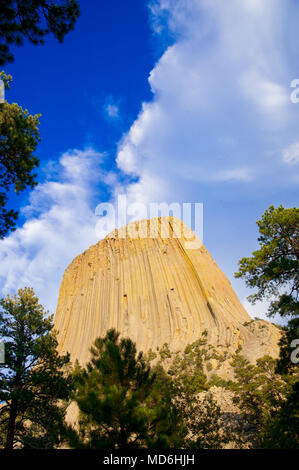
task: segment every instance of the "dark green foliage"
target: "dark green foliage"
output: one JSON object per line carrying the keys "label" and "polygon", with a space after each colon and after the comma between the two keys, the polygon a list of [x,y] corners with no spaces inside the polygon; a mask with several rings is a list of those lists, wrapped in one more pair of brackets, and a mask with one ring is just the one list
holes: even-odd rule
{"label": "dark green foliage", "polygon": [[207,356],[207,350],[202,347],[206,344],[206,340],[201,337],[196,341],[185,348],[183,355],[177,353],[173,359],[167,373],[172,376],[175,393],[180,393],[181,389],[191,394],[195,394],[208,389],[206,373],[205,375],[203,364],[204,364],[204,359],[210,358]]}
{"label": "dark green foliage", "polygon": [[224,388],[228,390],[233,390],[235,389],[234,382],[231,380],[226,380],[218,376],[217,374],[213,374],[211,378],[208,383],[209,387],[213,387],[214,386]]}
{"label": "dark green foliage", "polygon": [[75,376],[76,390],[74,397],[80,409],[79,430],[69,429],[68,437],[70,445],[77,448],[95,448],[116,449],[146,447],[172,447],[177,441],[176,432],[179,428],[177,415],[169,397],[167,397],[168,384],[161,370],[157,373],[153,373],[143,357],[142,353],[137,354],[135,344],[129,339],[120,339],[118,333],[113,329],[108,331],[105,337],[97,339],[91,349],[91,360],[84,369],[78,367]]}
{"label": "dark green foliage", "polygon": [[269,416],[268,420],[265,423],[265,427],[261,435],[261,443],[262,447],[272,449],[299,449],[299,382],[297,381],[293,386],[286,400],[282,401],[279,411],[273,416]]}
{"label": "dark green foliage", "polygon": [[[243,422],[243,426],[254,445],[262,447],[266,445],[265,432],[272,433],[272,439],[275,439],[275,433],[274,428],[278,429],[276,425],[278,421],[282,423],[280,417],[282,413],[285,417],[287,413],[287,404],[290,404],[293,387],[296,383],[296,377],[292,375],[287,375],[281,376],[276,373],[276,360],[268,356],[258,359],[256,365],[250,364],[248,360],[239,355],[235,355],[232,365],[233,366],[236,380],[229,388],[235,391],[235,396],[234,400],[240,409]],[[281,432],[286,431],[282,427]],[[292,414],[294,410],[289,410]],[[277,433],[276,438],[280,438]]]}
{"label": "dark green foliage", "polygon": [[60,357],[56,351],[57,341],[52,328],[52,317],[46,317],[46,313],[31,288],[19,289],[18,294],[13,297],[8,296],[0,301],[2,309],[0,313],[0,335],[5,341],[5,364],[0,365],[0,402],[5,402],[0,408],[0,434],[2,441],[2,445],[9,449],[16,447],[42,447],[51,448],[59,444],[61,434],[63,427],[65,410],[63,406],[58,406],[58,401],[68,399],[72,385],[72,381],[66,370],[69,359],[68,355]]}
{"label": "dark green foliage", "polygon": [[[299,302],[298,298],[299,292],[299,210],[297,207],[286,209],[282,206],[277,207],[271,206],[265,212],[262,217],[257,223],[259,229],[260,235],[258,239],[260,245],[260,249],[254,252],[252,257],[244,258],[239,261],[239,270],[234,276],[245,278],[247,286],[259,289],[257,293],[250,296],[249,299],[253,303],[268,297],[273,298],[269,310],[269,316],[278,313],[283,316],[289,315],[296,316],[299,312]],[[284,292],[280,291],[284,288]]]}
{"label": "dark green foliage", "polygon": [[23,44],[25,38],[35,45],[44,44],[44,37],[51,32],[59,42],[63,41],[65,34],[72,30],[79,14],[79,6],[77,0],[60,0],[56,1],[50,0],[0,0],[0,65],[13,61],[14,57],[10,49],[11,44],[19,46]]}
{"label": "dark green foliage", "polygon": [[[252,257],[241,259],[236,277],[244,277],[249,287],[258,287],[258,292],[248,298],[253,302],[266,298],[270,298],[269,316],[276,314],[293,317],[283,330],[280,342],[280,358],[275,364],[276,378],[270,382],[272,389],[268,385],[256,384],[257,376],[252,380],[251,387],[257,386],[257,391],[251,390],[246,400],[253,400],[247,404],[247,412],[252,413],[251,420],[255,416],[255,423],[258,427],[261,445],[273,448],[287,448],[298,447],[298,364],[294,364],[291,360],[292,348],[292,341],[299,338],[299,298],[299,209],[295,207],[286,209],[282,206],[276,207],[270,206],[257,223],[259,228],[260,235],[259,239],[260,249],[254,252]],[[265,400],[265,407],[258,406],[257,400]],[[243,406],[247,403],[243,399]],[[277,390],[279,390],[279,396],[277,397]],[[247,382],[245,389],[249,387]],[[276,403],[272,399],[276,397]],[[271,366],[273,370],[273,361]]]}
{"label": "dark green foliage", "polygon": [[292,345],[293,340],[299,340],[299,318],[294,318],[289,321],[287,326],[283,328],[282,335],[280,342],[280,355],[279,359],[277,363],[277,367],[276,369],[278,373],[282,374],[286,374],[294,372],[298,369],[298,363],[296,364],[291,361],[291,356],[294,349],[291,345]]}
{"label": "dark green foliage", "polygon": [[168,343],[164,343],[160,350],[159,349],[159,354],[162,361],[168,358],[171,358],[171,353],[169,349]]}
{"label": "dark green foliage", "polygon": [[[40,139],[38,128],[40,115],[31,116],[27,110],[15,103],[10,104],[6,101],[0,105],[0,239],[4,237],[9,231],[14,229],[18,213],[13,210],[7,210],[6,207],[9,192],[13,189],[17,194],[27,188],[32,188],[37,184],[35,180],[36,175],[32,173],[39,163],[38,159],[33,154]],[[1,71],[0,77],[8,89],[12,78]]]}
{"label": "dark green foliage", "polygon": [[152,368],[155,375],[155,380],[153,384],[151,392],[147,401],[147,406],[155,408],[157,417],[158,417],[154,439],[152,437],[148,442],[148,447],[169,448],[179,448],[183,447],[187,430],[183,419],[176,404],[175,393],[172,380],[160,364]]}
{"label": "dark green foliage", "polygon": [[149,363],[155,359],[156,359],[157,355],[157,353],[156,353],[150,349],[145,356],[146,361],[150,362]]}

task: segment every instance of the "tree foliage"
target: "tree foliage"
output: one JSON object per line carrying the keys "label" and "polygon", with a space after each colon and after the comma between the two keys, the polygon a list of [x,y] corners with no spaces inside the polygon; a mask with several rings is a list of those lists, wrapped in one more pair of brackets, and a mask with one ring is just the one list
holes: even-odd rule
{"label": "tree foliage", "polygon": [[69,362],[69,355],[59,356],[56,349],[57,343],[52,324],[52,316],[47,317],[43,307],[39,304],[38,299],[31,288],[19,289],[17,296],[2,298],[0,304],[2,308],[0,315],[0,336],[5,340],[5,363],[0,366],[0,402],[4,403],[0,409],[0,424],[2,443],[8,450],[20,446],[34,448],[38,447],[51,448],[58,444],[63,429],[65,409],[58,401],[68,399],[72,385],[72,380],[66,369]]}
{"label": "tree foliage", "polygon": [[[91,349],[91,359],[85,368],[81,368],[77,365],[75,376],[76,391],[74,397],[80,411],[79,430],[69,429],[69,442],[72,447],[83,448],[103,448],[117,449],[147,447],[168,447],[175,439],[175,429],[178,425],[175,411],[169,399],[163,402],[161,398],[163,380],[160,376],[160,397],[157,387],[157,377],[145,360],[141,352],[137,354],[135,344],[129,339],[119,338],[119,333],[112,329],[107,332],[106,337],[97,339]],[[164,390],[168,389],[165,384]]]}
{"label": "tree foliage", "polygon": [[[32,173],[39,163],[38,159],[33,154],[40,139],[38,128],[40,115],[30,115],[27,110],[15,103],[10,104],[5,100],[0,106],[0,240],[12,230],[14,230],[18,212],[12,209],[7,209],[8,195],[13,188],[16,194],[27,188],[33,188],[36,184],[36,174]],[[61,42],[69,31],[73,29],[79,13],[79,6],[77,0],[0,0],[0,65],[13,61],[13,55],[11,51],[11,45],[22,45],[25,37],[33,44],[43,44],[45,35],[51,33]],[[4,82],[5,88],[8,89],[12,78],[3,71],[0,75],[0,79]]]}
{"label": "tree foliage", "polygon": [[225,426],[221,410],[214,399],[210,391],[203,397],[198,394],[191,393],[182,389],[179,394],[175,396],[175,403],[185,427],[186,431],[184,442],[184,448],[191,449],[221,449],[232,439],[232,435],[228,428]]}
{"label": "tree foliage", "polygon": [[278,361],[268,358],[260,359],[256,366],[247,364],[244,359],[237,359],[234,365],[237,369],[236,373],[240,385],[238,399],[245,414],[250,422],[258,429],[260,445],[264,447],[275,448],[298,448],[298,431],[299,427],[298,416],[298,365],[291,362],[292,340],[298,339],[299,327],[299,209],[295,207],[287,209],[280,205],[277,209],[272,205],[264,213],[261,220],[257,221],[260,234],[259,239],[260,249],[254,252],[252,257],[244,258],[239,261],[239,271],[234,275],[245,278],[247,286],[259,289],[256,293],[250,296],[249,300],[253,303],[268,297],[271,301],[268,312],[269,316],[276,314],[291,317],[287,326],[283,328],[280,344],[280,356]]}
{"label": "tree foliage", "polygon": [[[276,371],[276,360],[269,356],[265,356],[257,360],[256,364],[252,364],[241,355],[236,354],[232,362],[235,375],[235,382],[232,388],[235,393],[234,401],[240,409],[241,415],[243,422],[243,428],[254,446],[268,448],[294,448],[298,447],[298,377],[296,374],[289,374],[279,375]],[[288,439],[283,443],[282,435],[288,436]]]}
{"label": "tree foliage", "polygon": [[176,354],[167,372],[172,376],[174,390],[174,394],[178,395],[182,394],[186,395],[195,396],[199,393],[208,389],[207,377],[204,371],[204,359],[207,352],[202,346],[206,344],[206,339],[199,338],[199,339],[191,344],[187,345],[182,355]]}
{"label": "tree foliage", "polygon": [[[40,115],[30,115],[27,110],[15,103],[10,104],[6,101],[0,104],[0,239],[4,237],[9,231],[14,229],[18,213],[14,210],[8,210],[6,206],[8,199],[8,194],[12,188],[17,194],[27,188],[33,188],[37,183],[35,179],[37,174],[32,173],[39,163],[37,157],[33,154],[40,139],[38,128]],[[9,89],[12,77],[1,72],[0,77],[4,82],[6,88]]]}
{"label": "tree foliage", "polygon": [[293,341],[299,339],[299,318],[292,318],[288,323],[288,325],[284,327],[282,331],[282,335],[279,343],[280,347],[280,356],[277,365],[276,369],[279,374],[284,374],[295,373],[298,368],[298,363],[295,363],[291,360],[294,349]]}
{"label": "tree foliage", "polygon": [[275,415],[269,416],[265,423],[264,429],[261,433],[260,437],[261,441],[261,445],[263,448],[274,449],[299,449],[299,380],[293,386],[289,394],[284,401],[280,401],[280,407],[278,411]]}
{"label": "tree foliage", "polygon": [[[229,442],[235,439],[224,418],[224,414],[214,399],[212,393],[208,391],[210,387],[205,370],[205,363],[216,355],[220,361],[222,356],[216,353],[215,348],[207,344],[207,331],[204,330],[198,340],[188,345],[182,353],[170,351],[167,342],[159,350],[160,361],[156,367],[163,369],[163,364],[167,370],[169,395],[180,417],[180,421],[183,425],[184,429],[181,435],[181,446],[187,449],[211,449],[222,448]],[[150,353],[150,359],[155,357]]]}
{"label": "tree foliage", "polygon": [[75,23],[80,12],[77,0],[60,0],[56,1],[50,0],[0,0],[0,65],[13,61],[14,57],[11,51],[11,45],[15,45],[19,46],[23,44],[25,38],[35,45],[44,44],[44,37],[51,32],[59,42],[63,41],[65,35],[74,28]]}
{"label": "tree foliage", "polygon": [[270,302],[269,315],[278,313],[282,316],[290,315],[296,316],[299,312],[299,209],[295,207],[287,209],[282,206],[277,207],[271,206],[265,212],[262,217],[257,223],[259,229],[260,235],[258,239],[260,245],[260,249],[253,252],[253,257],[242,258],[239,262],[239,270],[234,276],[245,278],[246,284],[250,287],[258,289],[257,293],[250,296],[249,299],[253,303],[268,297],[275,299]]}

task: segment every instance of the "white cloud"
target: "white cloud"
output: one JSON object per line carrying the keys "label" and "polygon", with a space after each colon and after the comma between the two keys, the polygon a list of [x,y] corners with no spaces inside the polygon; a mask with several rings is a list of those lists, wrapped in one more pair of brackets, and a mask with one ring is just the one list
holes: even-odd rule
{"label": "white cloud", "polygon": [[[222,0],[153,0],[150,7],[155,34],[172,37],[172,45],[167,48],[150,73],[149,84],[154,95],[151,102],[143,103],[139,116],[118,144],[116,163],[124,178],[118,179],[117,172],[105,174],[98,169],[97,163],[103,157],[92,150],[70,152],[62,156],[58,172],[54,164],[55,175],[32,192],[29,206],[24,210],[27,220],[23,226],[0,243],[1,274],[5,291],[28,284],[33,285],[44,303],[54,310],[59,286],[64,269],[71,259],[97,240],[92,201],[97,184],[107,184],[114,189],[112,201],[121,193],[127,194],[129,202],[170,202],[203,201],[207,206],[207,235],[208,248],[229,278],[237,264],[236,251],[245,256],[254,236],[252,230],[263,206],[263,201],[252,209],[252,201],[260,197],[272,203],[273,185],[280,198],[279,187],[286,201],[286,189],[291,183],[289,166],[297,162],[297,145],[288,147],[286,143],[297,141],[298,106],[294,106],[288,97],[290,78],[296,76],[298,41],[296,28],[288,29],[287,10],[291,4],[289,0],[230,0],[229,4]],[[119,117],[119,104],[109,96],[104,107],[105,115],[115,123]],[[283,159],[287,164],[281,173],[281,158],[275,158],[284,147]],[[286,36],[291,47],[288,58],[284,45]],[[128,183],[128,176],[134,176],[134,182]]]}
{"label": "white cloud", "polygon": [[105,107],[105,111],[106,111],[108,117],[111,118],[115,119],[119,118],[119,109],[117,105],[108,103]]}
{"label": "white cloud", "polygon": [[[289,77],[282,41],[285,26],[282,20],[286,13],[286,2],[279,0],[265,0],[255,1],[231,0],[230,5],[220,0],[154,0],[150,5],[153,27],[156,34],[170,33],[176,40],[164,53],[149,75],[149,82],[155,99],[149,103],[144,103],[137,119],[119,144],[117,159],[118,166],[124,172],[140,178],[139,183],[146,194],[150,194],[151,190],[146,184],[155,177],[161,181],[160,194],[165,200],[176,200],[178,190],[188,198],[195,196],[191,191],[190,181],[214,185],[229,181],[234,185],[265,181],[265,175],[269,171],[274,173],[266,180],[273,183],[276,160],[269,165],[267,155],[277,152],[280,145],[277,140],[279,130],[282,140],[287,133],[290,120]],[[152,190],[152,199],[157,197]]]}
{"label": "white cloud", "polygon": [[295,142],[287,147],[288,148],[284,149],[282,154],[283,162],[287,164],[292,166],[298,164],[299,162],[299,142]]}
{"label": "white cloud", "polygon": [[[139,179],[124,189],[132,200],[141,201],[205,201],[205,239],[211,252],[226,274],[231,278],[237,264],[238,254],[245,256],[255,239],[255,222],[267,205],[288,200],[288,188],[295,188],[296,181],[286,165],[282,172],[279,155],[286,142],[292,141],[297,134],[297,127],[299,106],[291,105],[289,83],[297,68],[296,47],[298,40],[294,29],[290,29],[288,14],[291,4],[289,0],[183,0],[153,0],[150,7],[154,32],[162,37],[163,43],[168,33],[173,44],[167,48],[150,73],[149,83],[154,96],[152,102],[143,103],[139,116],[118,145],[117,165],[122,171]],[[293,48],[286,49],[286,37]]]}
{"label": "white cloud", "polygon": [[244,74],[240,81],[241,87],[243,90],[244,94],[260,111],[263,114],[264,126],[279,126],[284,123],[287,122],[288,116],[287,110],[289,105],[289,92],[286,87],[274,82],[261,74],[261,73],[255,70],[250,70]]}
{"label": "white cloud", "polygon": [[56,181],[51,179],[39,185],[32,191],[29,204],[24,210],[27,220],[24,225],[0,242],[0,258],[1,268],[0,279],[2,287],[2,293],[15,292],[19,287],[32,286],[40,297],[40,301],[54,313],[56,306],[59,286],[64,271],[70,261],[77,255],[97,240],[95,232],[95,218],[92,208],[91,200],[94,196],[95,184],[104,180],[105,176],[99,168],[104,156],[91,149],[87,149],[83,151],[75,150],[63,154],[58,164],[54,165],[54,173],[59,175]]}
{"label": "white cloud", "polygon": [[114,96],[110,95],[106,96],[105,102],[103,105],[103,112],[106,119],[112,122],[116,123],[121,119],[120,112],[120,100],[117,100]]}

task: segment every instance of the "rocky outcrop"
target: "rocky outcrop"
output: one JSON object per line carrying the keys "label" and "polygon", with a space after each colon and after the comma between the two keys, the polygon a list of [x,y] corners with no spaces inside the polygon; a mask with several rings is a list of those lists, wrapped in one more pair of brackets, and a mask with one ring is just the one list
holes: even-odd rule
{"label": "rocky outcrop", "polygon": [[180,350],[194,341],[206,330],[208,343],[235,350],[241,345],[244,353],[251,361],[265,354],[276,356],[278,352],[277,343],[281,332],[273,325],[265,321],[253,321],[243,307],[228,280],[205,248],[190,229],[186,228],[180,220],[172,218],[158,218],[132,223],[124,228],[115,231],[74,259],[65,271],[60,289],[54,327],[59,331],[59,352],[70,352],[72,359],[78,359],[83,365],[88,359],[90,346],[96,337],[104,335],[109,328],[113,327],[136,342],[138,349],[143,351],[154,350],[167,342],[171,351]]}

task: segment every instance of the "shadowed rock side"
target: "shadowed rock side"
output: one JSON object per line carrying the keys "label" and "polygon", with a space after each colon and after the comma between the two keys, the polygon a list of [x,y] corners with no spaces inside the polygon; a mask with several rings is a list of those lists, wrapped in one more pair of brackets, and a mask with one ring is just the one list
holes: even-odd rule
{"label": "shadowed rock side", "polygon": [[89,347],[96,337],[103,336],[109,328],[113,327],[136,342],[138,349],[145,352],[168,343],[170,350],[183,350],[186,345],[192,343],[206,330],[208,342],[216,346],[220,345],[235,350],[239,345],[243,346],[243,354],[252,360],[267,353],[276,356],[278,351],[277,344],[280,334],[278,329],[267,321],[258,322],[252,321],[233,290],[230,283],[208,252],[191,230],[186,228],[179,219],[164,217],[137,222],[115,231],[74,259],[65,271],[60,289],[54,327],[59,331],[59,352],[70,352],[72,360],[78,359],[83,365],[89,358]]}

